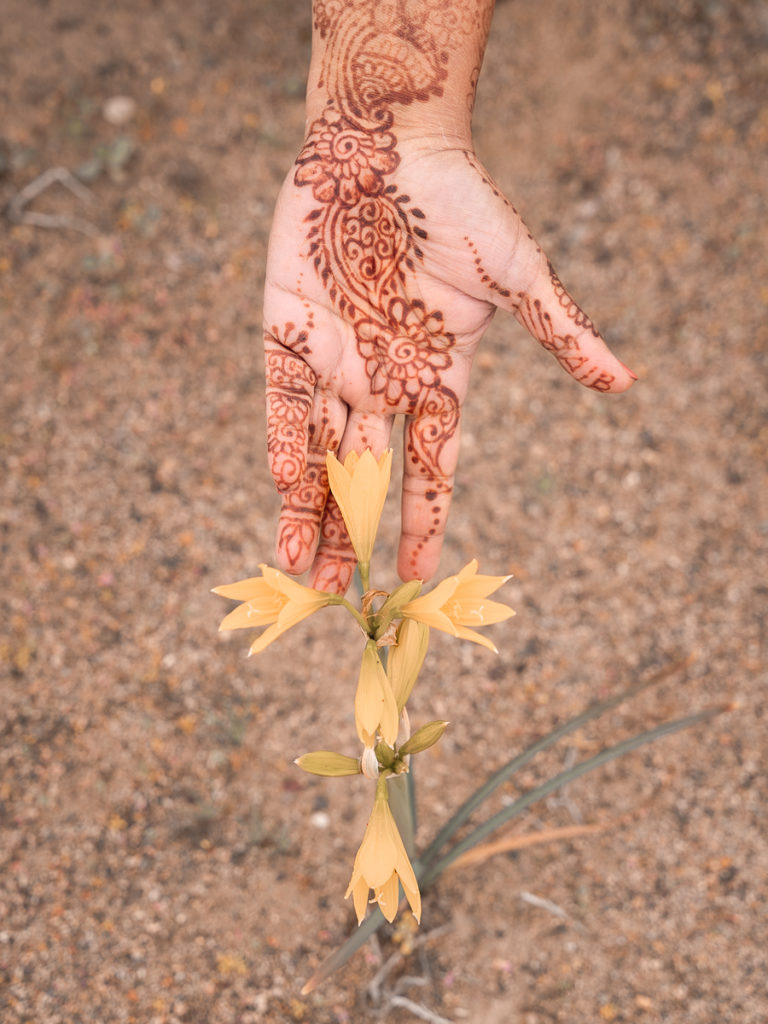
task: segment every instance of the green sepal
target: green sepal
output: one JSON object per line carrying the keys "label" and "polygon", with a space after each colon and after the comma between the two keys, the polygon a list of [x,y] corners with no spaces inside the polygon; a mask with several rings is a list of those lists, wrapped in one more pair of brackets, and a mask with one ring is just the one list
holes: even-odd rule
{"label": "green sepal", "polygon": [[419,595],[423,582],[419,580],[411,580],[396,587],[387,597],[376,614],[377,628],[377,636],[381,635],[387,628],[393,619],[397,618],[402,608]]}
{"label": "green sepal", "polygon": [[396,754],[392,747],[382,741],[375,746],[375,751],[378,761],[382,768],[387,769],[391,769],[395,762],[396,758]]}

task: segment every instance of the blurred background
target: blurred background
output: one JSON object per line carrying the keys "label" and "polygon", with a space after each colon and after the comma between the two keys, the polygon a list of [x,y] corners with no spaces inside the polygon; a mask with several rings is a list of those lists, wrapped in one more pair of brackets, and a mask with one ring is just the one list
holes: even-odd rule
{"label": "blurred background", "polygon": [[[357,752],[351,711],[358,653],[345,654],[349,624],[337,609],[311,618],[256,659],[246,660],[247,636],[216,634],[227,605],[208,591],[271,562],[278,505],[265,460],[260,294],[273,201],[301,143],[311,25],[309,0],[87,4],[84,0],[0,0],[0,536],[3,570],[0,694],[0,1013],[7,1023],[373,1021],[382,1010],[365,991],[383,958],[400,949],[400,971],[423,982],[407,993],[448,1021],[765,1023],[766,711],[765,705],[768,515],[766,196],[768,131],[768,17],[763,3],[549,0],[498,3],[474,116],[477,152],[551,256],[564,282],[640,379],[629,395],[610,397],[579,390],[511,319],[496,318],[480,350],[465,411],[462,459],[441,572],[450,574],[477,555],[485,572],[516,574],[503,593],[518,617],[492,631],[500,656],[435,636],[411,720],[451,719],[447,737],[417,765],[422,843],[491,769],[587,703],[688,658],[693,660],[643,697],[573,736],[500,798],[663,718],[725,701],[736,709],[708,726],[670,738],[582,780],[520,821],[521,833],[588,821],[606,826],[595,836],[498,857],[447,876],[426,897],[421,934],[444,929],[410,958],[408,927],[362,953],[312,997],[298,995],[304,980],[354,926],[343,895],[371,802],[364,780],[315,780],[296,771],[293,758],[318,746]],[[399,502],[393,487],[374,573],[392,586]],[[407,1009],[384,1006],[387,1021],[415,1020]]]}

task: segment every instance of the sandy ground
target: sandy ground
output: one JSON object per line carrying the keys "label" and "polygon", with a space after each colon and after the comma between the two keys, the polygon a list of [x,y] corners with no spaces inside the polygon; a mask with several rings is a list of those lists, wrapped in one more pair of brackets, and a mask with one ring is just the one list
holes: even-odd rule
{"label": "sandy ground", "polygon": [[[208,588],[252,573],[272,555],[277,502],[265,463],[259,296],[273,200],[301,141],[310,18],[307,0],[127,3],[95,8],[83,0],[3,1],[0,39],[0,333],[0,531],[3,559],[0,729],[0,1017],[9,1024],[416,1021],[413,1012],[390,1001],[398,992],[451,1022],[763,1024],[768,1020],[765,956],[768,880],[765,692],[768,518],[766,183],[768,179],[768,19],[760,2],[502,2],[497,10],[476,112],[476,149],[554,259],[561,276],[641,379],[629,395],[608,398],[577,389],[510,319],[496,318],[479,353],[466,413],[462,460],[442,568],[448,574],[477,554],[485,571],[516,573],[505,594],[519,615],[493,631],[501,656],[436,637],[413,706],[413,719],[450,718],[450,732],[418,773],[421,843],[493,767],[587,704],[687,657],[695,660],[635,701],[579,732],[505,788],[501,800],[611,742],[686,711],[732,701],[737,710],[616,762],[533,808],[515,827],[522,834],[584,822],[604,823],[601,833],[497,857],[447,876],[426,895],[421,949],[399,961],[376,1002],[367,989],[383,958],[408,947],[407,928],[362,952],[317,993],[301,997],[302,983],[354,926],[343,894],[370,802],[363,780],[327,782],[299,775],[292,758],[320,745],[355,751],[350,702],[356,670],[343,614],[314,617],[256,660],[246,660],[243,635],[218,636],[222,604]],[[93,232],[11,223],[7,205],[42,172],[59,166],[77,172],[90,190],[89,202],[55,184],[25,210],[88,220]],[[389,586],[398,515],[394,494],[382,533],[380,580]],[[128,95],[136,108],[121,125],[104,118],[104,103]]]}

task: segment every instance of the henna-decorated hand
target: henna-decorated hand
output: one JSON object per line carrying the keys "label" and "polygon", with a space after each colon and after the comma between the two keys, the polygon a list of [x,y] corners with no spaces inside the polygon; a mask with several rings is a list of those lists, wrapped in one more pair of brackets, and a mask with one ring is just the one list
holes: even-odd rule
{"label": "henna-decorated hand", "polygon": [[[417,103],[442,94],[443,65],[438,14],[454,8],[442,0],[419,0],[421,15],[433,13],[420,35],[407,39],[368,11],[370,33],[350,33],[346,51],[324,70],[328,101],[310,126],[305,145],[279,196],[270,242],[264,308],[269,453],[271,469],[283,499],[277,549],[279,566],[296,575],[311,568],[310,585],[342,593],[349,585],[355,562],[337,506],[329,496],[324,452],[372,449],[377,456],[388,444],[395,414],[406,416],[401,538],[397,568],[402,578],[430,578],[437,569],[459,449],[459,421],[474,352],[497,307],[510,311],[577,381],[597,391],[620,392],[629,388],[635,376],[611,354],[591,321],[572,300],[516,212],[475,158],[467,137],[459,129],[448,142],[444,130],[422,139],[412,129]],[[411,121],[399,134],[395,108],[408,102]],[[398,67],[385,63],[396,37]],[[351,85],[341,75],[346,65],[359,76]],[[324,7],[315,0],[316,32]]]}

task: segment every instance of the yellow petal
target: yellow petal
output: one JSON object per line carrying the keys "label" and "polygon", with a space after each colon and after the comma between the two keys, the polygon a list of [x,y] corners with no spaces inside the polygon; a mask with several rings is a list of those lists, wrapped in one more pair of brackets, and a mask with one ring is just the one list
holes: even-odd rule
{"label": "yellow petal", "polygon": [[422,623],[427,626],[441,630],[455,636],[457,635],[455,626],[451,619],[440,609],[431,610],[427,609],[421,610],[417,608],[412,609],[407,606],[403,610],[403,615]]}
{"label": "yellow petal", "polygon": [[412,601],[403,606],[402,611],[403,615],[424,621],[424,614],[439,611],[448,600],[453,597],[459,584],[459,576],[451,576],[442,581],[429,593],[421,595]]}
{"label": "yellow petal", "polygon": [[385,884],[375,890],[375,898],[385,918],[391,923],[396,915],[399,901],[399,887],[397,874],[394,871]]}
{"label": "yellow petal", "polygon": [[[322,599],[322,592],[316,592],[321,598],[301,603],[288,602],[282,609],[276,622],[261,634],[251,646],[249,655],[260,653],[276,639],[299,622],[308,617],[329,602]],[[326,599],[331,595],[325,595]]]}
{"label": "yellow petal", "polygon": [[361,875],[354,884],[351,882],[345,897],[346,899],[352,893],[355,911],[359,925],[365,917],[368,904],[369,885]]}
{"label": "yellow petal", "polygon": [[479,566],[478,559],[473,559],[459,571],[458,576],[459,583],[461,584],[465,583],[477,574],[477,570]]}
{"label": "yellow petal", "polygon": [[427,650],[429,638],[429,629],[427,624],[405,617],[398,628],[396,645],[389,649],[387,664],[387,670],[398,710],[402,711],[409,698],[422,666]]}
{"label": "yellow petal", "polygon": [[246,601],[229,613],[222,621],[219,627],[219,631],[224,631],[243,628],[252,628],[271,623],[276,621],[285,603],[285,599],[280,595],[274,595],[270,598],[257,601]]}
{"label": "yellow petal", "polygon": [[370,449],[366,449],[360,457],[352,477],[350,492],[351,514],[356,522],[357,539],[353,543],[360,562],[369,563],[389,484],[391,470],[392,450],[388,448],[377,462]]}
{"label": "yellow petal", "polygon": [[275,568],[262,564],[260,567],[269,586],[276,592],[281,594],[292,603],[302,604],[308,602],[328,603],[328,596],[326,592],[312,589],[297,582]]}
{"label": "yellow petal", "polygon": [[420,892],[417,886],[413,889],[403,883],[403,890],[417,922],[420,922],[421,914],[421,901]]}
{"label": "yellow petal", "polygon": [[480,644],[490,650],[494,653],[499,654],[498,650],[491,640],[479,633],[466,627],[461,626],[457,626],[455,635],[460,638]]}
{"label": "yellow petal", "polygon": [[449,602],[445,607],[445,612],[456,625],[469,625],[473,626],[493,624],[507,620],[516,613],[509,606],[485,598],[478,600],[467,600],[461,599]]}
{"label": "yellow petal", "polygon": [[268,596],[274,589],[261,577],[253,577],[231,584],[213,588],[212,592],[220,596],[240,601],[255,599],[262,596]]}
{"label": "yellow petal", "polygon": [[369,565],[374,542],[390,479],[392,453],[391,449],[384,452],[377,462],[370,449],[366,449],[361,456],[351,451],[342,465],[331,452],[326,459],[330,487],[340,509],[352,544],[359,561]]}
{"label": "yellow petal", "polygon": [[379,673],[379,680],[383,695],[383,703],[379,728],[384,741],[392,747],[395,745],[399,730],[399,711],[395,697],[385,671],[381,665],[381,673]]}
{"label": "yellow petal", "polygon": [[382,678],[391,691],[378,655],[374,641],[369,641],[364,649],[355,699],[355,718],[359,737],[365,742],[365,736],[375,735],[382,718],[385,694]]}
{"label": "yellow petal", "polygon": [[487,597],[498,589],[510,579],[513,578],[509,575],[505,576],[487,576],[479,575],[464,583],[460,584],[455,595],[457,599],[466,600],[479,600]]}

